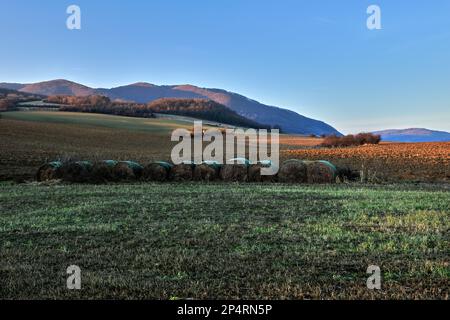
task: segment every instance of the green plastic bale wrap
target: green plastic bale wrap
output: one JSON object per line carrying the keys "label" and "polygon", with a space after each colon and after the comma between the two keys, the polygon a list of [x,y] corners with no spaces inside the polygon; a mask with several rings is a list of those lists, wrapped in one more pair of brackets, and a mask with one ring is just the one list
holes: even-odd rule
{"label": "green plastic bale wrap", "polygon": [[207,161],[203,161],[203,164],[205,164],[211,167],[212,167],[217,170],[220,170],[222,166],[223,165],[216,161],[212,161],[211,160]]}
{"label": "green plastic bale wrap", "polygon": [[63,164],[59,161],[54,161],[45,164],[40,167],[39,168],[36,175],[36,180],[40,182],[46,181],[57,180],[62,179],[63,174],[62,169]]}
{"label": "green plastic bale wrap", "polygon": [[107,166],[112,168],[113,167],[119,162],[115,160],[102,160],[104,161],[100,161],[102,162],[107,165]]}
{"label": "green plastic bale wrap", "polygon": [[196,181],[214,181],[219,179],[219,177],[221,166],[218,162],[212,161],[204,161],[203,163],[195,166],[193,175],[193,179]]}
{"label": "green plastic bale wrap", "polygon": [[114,177],[113,170],[115,166],[116,166],[118,162],[114,160],[104,160],[102,161],[98,161],[93,163],[92,171],[91,173],[92,181],[95,182],[102,183],[100,182],[105,182],[114,181]]}
{"label": "green plastic bale wrap", "polygon": [[145,181],[156,181],[161,182],[166,181],[169,179],[171,170],[172,170],[173,165],[167,162],[157,161],[159,162],[155,162],[151,163],[144,167],[142,178]]}
{"label": "green plastic bale wrap", "polygon": [[67,182],[87,182],[91,180],[91,174],[93,166],[91,162],[87,161],[68,161],[63,163],[62,168],[62,179]]}
{"label": "green plastic bale wrap", "polygon": [[244,158],[234,158],[227,161],[227,164],[231,164],[246,165],[247,167],[250,166],[251,162],[248,159]]}
{"label": "green plastic bale wrap", "polygon": [[307,183],[307,176],[306,165],[303,161],[296,159],[291,159],[293,160],[288,160],[284,162],[280,167],[277,177],[279,182],[286,183]]}
{"label": "green plastic bale wrap", "polygon": [[116,181],[120,181],[125,180],[125,181],[141,179],[140,178],[142,175],[144,169],[139,163],[131,161],[119,161],[113,168],[113,176]]}
{"label": "green plastic bale wrap", "polygon": [[307,182],[312,184],[317,183],[335,183],[337,175],[337,169],[332,163],[322,160],[317,161],[303,161],[306,165],[307,175]]}

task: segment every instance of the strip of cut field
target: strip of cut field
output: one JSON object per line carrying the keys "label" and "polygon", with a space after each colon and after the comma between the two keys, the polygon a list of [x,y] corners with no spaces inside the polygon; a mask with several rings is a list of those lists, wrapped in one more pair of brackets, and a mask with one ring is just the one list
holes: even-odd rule
{"label": "strip of cut field", "polygon": [[[101,298],[154,298],[158,299],[193,298],[272,298],[281,299],[314,298],[391,298],[398,299],[413,298],[448,299],[450,273],[449,264],[449,249],[450,206],[448,188],[431,186],[422,188],[398,185],[378,187],[335,186],[250,185],[208,184],[137,184],[100,186],[84,185],[59,185],[47,186],[32,184],[15,185],[3,183],[0,187],[0,298],[74,298],[78,299]],[[382,290],[378,292],[366,289],[366,270],[369,265],[379,265],[382,272]],[[82,269],[82,291],[66,290],[66,267],[76,265]]]}
{"label": "strip of cut field", "polygon": [[38,122],[49,123],[55,123],[75,125],[81,126],[102,127],[113,129],[125,129],[133,131],[156,132],[170,133],[172,131],[178,128],[190,128],[191,126],[184,121],[161,119],[128,117],[86,113],[65,112],[51,111],[20,111],[16,112],[8,112],[2,114],[3,118],[13,120]]}

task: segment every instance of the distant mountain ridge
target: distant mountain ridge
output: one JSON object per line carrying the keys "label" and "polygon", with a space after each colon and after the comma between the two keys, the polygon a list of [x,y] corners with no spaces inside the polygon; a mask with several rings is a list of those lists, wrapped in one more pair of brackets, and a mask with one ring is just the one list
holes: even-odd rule
{"label": "distant mountain ridge", "polygon": [[80,84],[62,79],[54,80],[30,84],[6,83],[0,83],[0,88],[5,88],[29,93],[45,95],[67,95],[84,96],[96,94],[94,89],[88,87]]}
{"label": "distant mountain ridge", "polygon": [[438,131],[422,128],[410,128],[408,129],[392,129],[373,132],[375,134],[379,134],[384,141],[403,142],[443,142],[450,141],[450,133],[443,131]]}
{"label": "distant mountain ridge", "polygon": [[280,126],[284,132],[288,133],[303,134],[308,135],[312,134],[319,135],[342,135],[336,129],[324,122],[303,116],[293,111],[263,104],[239,94],[220,89],[214,89],[202,88],[191,85],[157,85],[141,82],[109,89],[103,88],[94,89],[77,83],[62,79],[29,84],[7,83],[0,83],[0,88],[6,88],[31,93],[47,95],[69,95],[82,96],[98,94],[104,95],[112,99],[124,100],[142,103],[146,103],[163,98],[178,98],[201,99],[208,99],[224,105],[243,117],[265,125],[276,126]]}

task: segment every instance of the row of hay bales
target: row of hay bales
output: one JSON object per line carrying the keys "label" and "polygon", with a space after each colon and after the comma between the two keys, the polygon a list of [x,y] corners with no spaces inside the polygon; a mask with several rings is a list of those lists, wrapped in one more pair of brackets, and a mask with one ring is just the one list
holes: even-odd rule
{"label": "row of hay bales", "polygon": [[274,176],[264,176],[260,174],[260,168],[272,165],[264,161],[252,165],[247,159],[232,159],[235,163],[222,165],[211,161],[206,161],[201,164],[196,164],[189,162],[177,165],[159,161],[144,166],[132,161],[118,161],[110,160],[93,162],[85,161],[56,161],[47,163],[39,168],[36,177],[38,181],[61,180],[69,182],[86,182],[99,183],[125,181],[156,181],[160,182],[169,181],[212,181],[241,182],[270,182],[293,183],[332,183],[336,181],[337,173],[336,167],[328,161],[313,161],[291,160],[286,161],[280,166],[278,174]]}
{"label": "row of hay bales", "polygon": [[338,169],[330,162],[321,160],[317,161],[306,161],[293,159],[295,160],[289,160],[283,163],[279,170],[277,177],[279,182],[290,183],[335,183],[338,175]]}
{"label": "row of hay bales", "polygon": [[144,168],[138,163],[131,161],[124,161],[106,160],[104,161],[93,162],[87,161],[55,161],[45,164],[38,169],[36,177],[37,181],[61,180],[69,182],[97,182],[99,183],[112,181],[135,180],[140,179]]}

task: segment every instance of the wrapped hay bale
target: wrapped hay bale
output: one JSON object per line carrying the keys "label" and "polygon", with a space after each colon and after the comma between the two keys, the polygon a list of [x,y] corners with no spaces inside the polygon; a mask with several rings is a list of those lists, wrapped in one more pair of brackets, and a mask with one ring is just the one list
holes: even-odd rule
{"label": "wrapped hay bale", "polygon": [[306,165],[303,161],[294,159],[292,160],[288,160],[283,163],[280,168],[278,174],[278,181],[285,183],[307,183],[307,178]]}
{"label": "wrapped hay bale", "polygon": [[193,174],[195,166],[196,165],[190,162],[184,162],[184,163],[176,165],[175,164],[171,170],[171,178],[175,181],[179,182],[186,181],[191,181],[193,178]]}
{"label": "wrapped hay bale", "polygon": [[170,175],[171,170],[173,166],[172,164],[165,162],[153,162],[155,163],[151,163],[145,167],[144,168],[142,175],[142,177],[144,181],[157,181],[162,182],[168,180]]}
{"label": "wrapped hay bale", "polygon": [[193,179],[196,181],[214,181],[218,179],[219,179],[219,175],[221,167],[222,166],[218,163],[213,161],[206,161],[201,164],[195,166],[193,174]]}
{"label": "wrapped hay bale", "polygon": [[334,165],[327,161],[319,160],[321,161],[305,161],[306,166],[307,178],[307,183],[332,183],[336,182],[337,173],[337,169]]}
{"label": "wrapped hay bale", "polygon": [[97,182],[101,183],[110,181],[114,181],[114,177],[113,170],[115,166],[116,166],[118,162],[113,160],[106,160],[102,161],[99,161],[94,163],[92,167],[91,178],[93,182]]}
{"label": "wrapped hay bale", "polygon": [[92,163],[88,161],[70,161],[63,163],[61,170],[62,170],[62,179],[67,182],[87,182],[91,180]]}
{"label": "wrapped hay bale", "polygon": [[54,180],[58,180],[62,178],[62,162],[58,161],[54,161],[45,164],[40,167],[37,172],[36,176],[36,180],[39,182]]}
{"label": "wrapped hay bale", "polygon": [[142,176],[143,168],[141,165],[135,162],[131,161],[120,161],[113,167],[112,171],[114,179],[114,180],[118,181],[125,180],[134,180],[138,179]]}
{"label": "wrapped hay bale", "polygon": [[272,165],[271,161],[261,161],[256,164],[253,164],[249,166],[248,171],[248,181],[251,182],[276,182],[276,175],[261,175],[261,168],[266,168],[271,166]]}
{"label": "wrapped hay bale", "polygon": [[220,172],[220,176],[223,181],[230,182],[246,182],[248,179],[248,170],[250,163],[248,159],[242,158],[229,159],[228,163],[233,161],[235,164],[226,164],[222,167]]}

